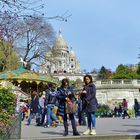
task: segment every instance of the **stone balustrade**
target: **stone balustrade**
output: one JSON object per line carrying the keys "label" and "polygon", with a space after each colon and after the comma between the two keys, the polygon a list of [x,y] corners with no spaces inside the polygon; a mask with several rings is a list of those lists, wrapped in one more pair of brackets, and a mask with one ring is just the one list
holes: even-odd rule
{"label": "stone balustrade", "polygon": [[121,88],[119,89],[126,88],[140,88],[140,80],[136,80],[126,79],[114,79],[110,80],[107,80],[95,81],[95,84],[97,88]]}

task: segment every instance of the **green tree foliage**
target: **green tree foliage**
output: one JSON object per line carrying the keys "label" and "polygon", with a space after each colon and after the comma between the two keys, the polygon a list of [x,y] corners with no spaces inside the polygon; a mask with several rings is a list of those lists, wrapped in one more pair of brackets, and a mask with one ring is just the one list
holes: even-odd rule
{"label": "green tree foliage", "polygon": [[138,74],[134,71],[133,72],[132,68],[122,64],[118,65],[118,67],[116,69],[116,71],[112,77],[114,79],[137,79],[138,78]]}
{"label": "green tree foliage", "polygon": [[84,82],[79,78],[78,79],[77,78],[75,82],[77,83],[75,84],[80,84]]}
{"label": "green tree foliage", "polygon": [[15,114],[16,102],[16,95],[10,92],[8,89],[0,88],[0,134],[3,133],[6,128],[8,128],[8,126],[12,124],[14,117],[13,119],[12,115]]}
{"label": "green tree foliage", "polygon": [[140,62],[138,65],[137,74],[140,75]]}
{"label": "green tree foliage", "polygon": [[0,40],[0,70],[1,72],[7,70],[12,70],[18,68],[20,66],[19,59],[18,55],[16,53],[13,48],[11,44],[2,40]]}
{"label": "green tree foliage", "polygon": [[102,66],[98,74],[97,78],[100,79],[107,79],[111,78],[112,74],[112,72],[104,67],[105,66]]}
{"label": "green tree foliage", "polygon": [[1,112],[2,110],[10,113],[11,114],[15,113],[16,101],[16,95],[12,93],[7,89],[2,89],[4,88],[0,89],[0,106]]}

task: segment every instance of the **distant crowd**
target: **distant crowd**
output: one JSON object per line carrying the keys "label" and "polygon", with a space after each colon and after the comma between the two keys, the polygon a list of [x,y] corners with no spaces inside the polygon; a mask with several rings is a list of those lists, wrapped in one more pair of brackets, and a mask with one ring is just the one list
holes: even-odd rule
{"label": "distant crowd", "polygon": [[[120,104],[116,106],[115,105],[114,112],[115,117],[122,117],[124,120],[126,117],[130,118],[130,116],[128,110],[128,103],[125,98],[124,100],[123,98],[123,102],[122,103],[118,103]],[[139,115],[140,117],[140,105],[137,99],[134,99],[134,104],[133,108],[134,112],[134,116],[137,118]]]}

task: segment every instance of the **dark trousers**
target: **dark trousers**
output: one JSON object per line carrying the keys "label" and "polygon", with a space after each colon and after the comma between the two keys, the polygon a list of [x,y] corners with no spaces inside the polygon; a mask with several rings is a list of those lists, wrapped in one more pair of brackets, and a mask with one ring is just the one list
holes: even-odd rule
{"label": "dark trousers", "polygon": [[78,115],[79,121],[78,119],[79,125],[86,125],[85,114],[83,111],[78,111]]}
{"label": "dark trousers", "polygon": [[127,110],[124,110],[123,114],[123,118],[124,120],[127,115],[130,119],[129,113],[128,115]]}
{"label": "dark trousers", "polygon": [[[73,133],[77,132],[76,125],[74,117],[74,114],[69,114],[69,118],[71,120],[72,130],[73,128]],[[67,121],[68,117],[67,116],[68,114],[64,114],[63,121],[65,132],[68,133],[68,125]]]}
{"label": "dark trousers", "polygon": [[46,112],[46,108],[42,110],[41,115],[41,125],[45,124],[44,123]]}

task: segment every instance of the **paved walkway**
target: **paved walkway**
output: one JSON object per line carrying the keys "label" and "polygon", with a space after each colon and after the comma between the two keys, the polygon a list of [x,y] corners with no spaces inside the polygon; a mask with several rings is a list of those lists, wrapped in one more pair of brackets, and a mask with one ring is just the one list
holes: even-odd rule
{"label": "paved walkway", "polygon": [[[115,137],[112,139],[115,139],[118,135],[118,138],[126,135],[128,140],[128,136],[133,136],[134,140],[140,133],[140,118],[123,119],[119,118],[98,118],[97,120],[97,124],[96,129],[97,133],[96,136],[89,136],[90,138],[93,137],[100,137],[98,138],[102,137],[101,139],[104,137],[108,136]],[[61,126],[55,127],[57,128],[53,127],[48,128],[40,127],[35,126],[35,122],[31,122],[33,123],[29,126],[25,125],[26,121],[22,122],[22,134],[21,139],[27,140],[40,139],[54,139],[52,140],[59,139],[63,139],[63,137],[62,137],[64,129],[62,124],[59,125]],[[86,126],[78,126],[77,128],[81,135],[79,138],[83,138],[87,139],[87,136],[83,136],[82,132],[86,130]],[[70,125],[69,127],[69,136],[64,138],[69,138],[71,139],[76,137],[72,136],[72,129]],[[126,137],[123,138],[126,139]],[[107,139],[109,139],[108,137]],[[78,140],[78,137],[77,138]]]}

